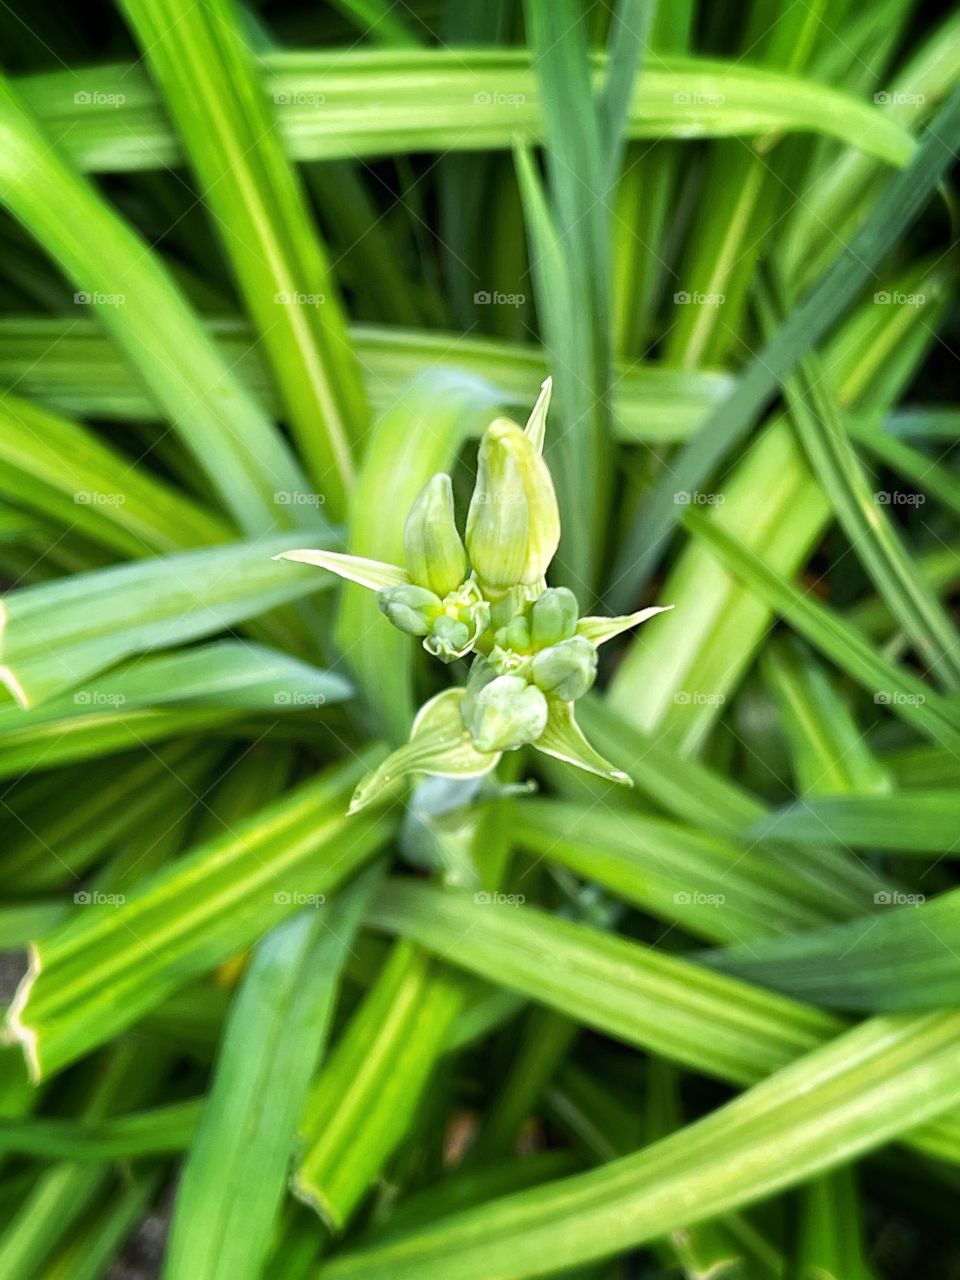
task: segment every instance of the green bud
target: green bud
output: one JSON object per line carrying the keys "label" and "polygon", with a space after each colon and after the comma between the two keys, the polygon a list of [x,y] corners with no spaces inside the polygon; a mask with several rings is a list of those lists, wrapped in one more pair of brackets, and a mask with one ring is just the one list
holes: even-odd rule
{"label": "green bud", "polygon": [[490,607],[482,595],[475,580],[469,579],[455,591],[445,596],[431,624],[430,631],[424,642],[424,648],[434,656],[445,662],[450,662],[463,656],[474,647],[478,639],[489,625]]}
{"label": "green bud", "polygon": [[432,592],[422,587],[410,584],[382,588],[377,593],[377,603],[392,624],[402,631],[415,636],[426,636],[442,606],[441,600]]}
{"label": "green bud", "polygon": [[487,752],[512,750],[535,741],[541,736],[547,724],[548,710],[546,699],[541,691],[518,676],[504,675],[495,678],[486,683],[469,699],[465,697],[462,707],[465,725],[477,750]]}
{"label": "green bud", "polygon": [[532,642],[539,649],[571,638],[575,635],[579,609],[576,597],[568,588],[548,588],[533,604],[531,611]]}
{"label": "green bud", "polygon": [[425,648],[434,656],[446,661],[450,661],[460,656],[469,648],[471,641],[471,631],[467,623],[445,614],[440,614],[433,622],[429,635],[425,641]]}
{"label": "green bud", "polygon": [[421,490],[408,515],[404,530],[404,548],[406,567],[411,579],[442,597],[455,590],[467,578],[468,568],[467,556],[455,523],[452,484],[448,474],[437,473]]}
{"label": "green bud", "polygon": [[521,613],[512,618],[508,625],[499,629],[496,634],[496,642],[500,647],[519,653],[523,653],[529,650],[531,641],[529,624],[527,618]]}
{"label": "green bud", "polygon": [[480,581],[495,593],[501,593],[516,585],[537,583],[543,576],[556,551],[560,535],[559,511],[550,472],[532,440],[514,423],[506,419],[496,419],[485,432],[479,448],[477,479],[467,518],[466,539],[470,559]]}
{"label": "green bud", "polygon": [[594,682],[597,670],[597,654],[590,642],[582,637],[575,637],[560,642],[535,654],[532,661],[532,677],[537,687],[564,702],[572,702],[587,692]]}

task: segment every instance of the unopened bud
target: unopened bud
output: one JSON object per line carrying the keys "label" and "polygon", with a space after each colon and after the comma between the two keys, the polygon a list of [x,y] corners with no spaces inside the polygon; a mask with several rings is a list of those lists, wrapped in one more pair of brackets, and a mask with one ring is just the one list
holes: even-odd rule
{"label": "unopened bud", "polygon": [[534,682],[543,691],[565,702],[572,702],[588,691],[594,682],[597,670],[597,652],[590,642],[582,637],[572,637],[541,651],[534,656],[531,669]]}
{"label": "unopened bud", "polygon": [[479,448],[477,481],[467,517],[466,540],[471,562],[482,584],[498,593],[520,584],[531,584],[541,580],[556,551],[560,535],[559,513],[552,480],[544,459],[520,427],[506,419],[496,419],[485,432]]}
{"label": "unopened bud", "polygon": [[564,587],[547,589],[533,604],[531,611],[532,644],[538,649],[572,638],[575,634],[579,611],[578,603],[572,591]]}
{"label": "unopened bud", "polygon": [[534,742],[541,736],[547,724],[548,710],[546,699],[541,691],[518,676],[504,675],[485,683],[473,697],[464,700],[464,721],[475,747],[482,752],[507,751]]}
{"label": "unopened bud", "polygon": [[427,636],[441,608],[441,600],[432,592],[423,587],[411,584],[382,588],[377,594],[377,603],[392,624],[402,631],[415,636]]}
{"label": "unopened bud", "polygon": [[467,555],[455,524],[451,477],[444,473],[437,473],[421,490],[408,515],[404,530],[404,548],[406,568],[412,580],[442,597],[455,590],[466,578],[468,571]]}

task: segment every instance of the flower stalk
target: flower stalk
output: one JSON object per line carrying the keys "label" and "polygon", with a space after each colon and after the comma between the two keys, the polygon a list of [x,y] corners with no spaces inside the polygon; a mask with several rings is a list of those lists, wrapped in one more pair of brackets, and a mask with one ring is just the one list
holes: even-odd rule
{"label": "flower stalk", "polygon": [[560,516],[552,478],[542,454],[551,389],[547,378],[525,428],[499,417],[485,431],[479,446],[477,476],[462,539],[457,527],[451,479],[441,472],[430,479],[415,500],[404,527],[404,567],[326,551],[295,550],[278,557],[311,563],[375,591],[380,608],[391,625],[421,640],[427,652],[446,663],[474,655],[465,688],[452,688],[425,704],[415,720],[410,739],[356,789],[351,813],[372,802],[413,771],[451,777],[481,776],[494,768],[504,753],[527,745],[611,780],[630,785],[629,777],[592,749],[575,722],[574,705],[595,683],[599,645],[666,608],[654,607],[619,618],[581,617],[575,595],[568,588],[547,588],[546,575],[560,540]]}

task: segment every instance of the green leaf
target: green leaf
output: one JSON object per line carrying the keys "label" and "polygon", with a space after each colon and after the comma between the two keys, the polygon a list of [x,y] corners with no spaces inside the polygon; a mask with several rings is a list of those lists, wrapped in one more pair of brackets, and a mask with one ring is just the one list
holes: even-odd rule
{"label": "green leaf", "polygon": [[805,1057],[702,1120],[641,1151],[585,1173],[480,1206],[389,1242],[344,1256],[321,1268],[323,1280],[440,1280],[455,1270],[459,1280],[519,1280],[617,1253],[765,1197],[870,1150],[960,1101],[960,1071],[957,1066],[960,1014],[943,1012],[918,1018],[872,1019]]}
{"label": "green leaf", "polygon": [[[311,491],[274,424],[242,387],[210,341],[165,266],[84,177],[78,174],[36,124],[16,91],[7,80],[0,82],[0,123],[6,142],[0,164],[4,204],[51,256],[76,290],[75,303],[92,305],[114,342],[120,347],[239,527],[250,533],[267,533],[279,526],[315,524],[312,507],[289,501],[289,495]],[[84,235],[74,234],[78,224],[84,227]],[[75,88],[63,100],[73,102]],[[63,134],[54,124],[55,140]]]}
{"label": "green leaf", "polygon": [[301,549],[282,552],[274,558],[312,565],[326,570],[346,580],[351,581],[375,591],[385,587],[408,584],[410,580],[408,573],[396,565],[342,553],[322,550]]}
{"label": "green leaf", "polygon": [[135,653],[205,636],[330,584],[329,580],[272,561],[282,541],[275,538],[155,558],[11,592],[0,605],[0,678],[23,706],[32,706],[65,691]]}
{"label": "green leaf", "polygon": [[497,902],[489,892],[471,895],[392,880],[378,896],[367,922],[420,944],[450,963],[559,1011],[585,1025],[634,1046],[649,1050],[698,1072],[741,1084],[754,1082],[835,1033],[839,1025],[827,1015],[729,979],[655,949],[559,918],[515,901]]}
{"label": "green leaf", "polygon": [[929,901],[922,895],[889,890],[876,895],[883,910],[865,919],[807,931],[783,938],[757,940],[747,948],[735,947],[705,955],[703,960],[719,969],[825,1007],[868,1012],[933,1009],[956,1006],[960,999],[960,957],[954,947],[960,903],[960,891],[954,890]]}
{"label": "green leaf", "polygon": [[94,899],[33,949],[30,971],[20,987],[9,1017],[9,1028],[23,1046],[33,1076],[44,1079],[129,1026],[191,978],[213,967],[297,910],[298,905],[336,888],[387,839],[391,829],[385,818],[346,819],[343,812],[345,795],[366,763],[364,758],[330,770],[186,855],[137,888],[122,903]]}
{"label": "green leaf", "polygon": [[195,544],[227,541],[230,535],[227,524],[173,487],[139,467],[84,426],[55,415],[10,394],[0,401],[0,491],[15,501],[81,532],[120,555],[140,556],[173,551]]}
{"label": "green leaf", "polygon": [[415,949],[403,944],[395,947],[375,983],[334,1048],[309,1097],[301,1128],[302,1152],[292,1184],[293,1194],[316,1210],[330,1228],[341,1231],[378,1171],[384,1157],[407,1131],[423,1089],[444,1044],[461,997],[459,980]]}
{"label": "green leaf", "polygon": [[801,798],[754,825],[750,834],[756,838],[803,844],[835,843],[856,849],[880,849],[918,855],[952,856],[960,823],[960,790],[946,788],[926,791],[914,790],[877,795],[825,795]]}
{"label": "green leaf", "polygon": [[[265,89],[278,105],[278,121],[288,154],[297,159],[359,158],[410,152],[510,148],[518,136],[534,142],[544,136],[542,110],[529,52],[521,49],[460,49],[295,51],[271,53],[265,57]],[[630,138],[761,136],[784,130],[822,132],[894,164],[903,164],[913,151],[909,133],[881,112],[846,93],[802,78],[711,59],[664,57],[646,69],[636,85],[627,123]],[[163,113],[159,97],[136,66],[106,64],[85,72],[104,100],[122,94],[120,102],[74,104],[74,72],[47,72],[19,80],[18,88],[49,130],[82,168],[93,171],[128,171],[174,165],[182,158],[179,144]]]}
{"label": "green leaf", "polygon": [[778,384],[829,331],[873,277],[891,249],[917,219],[954,159],[950,141],[960,121],[960,89],[958,85],[930,124],[907,167],[892,177],[852,238],[742,373],[734,393],[714,412],[671,465],[667,478],[659,483],[623,545],[613,571],[610,601],[614,608],[634,591],[659,557],[682,512],[673,499],[678,490],[695,493],[751,427]]}
{"label": "green leaf", "polygon": [[277,381],[285,412],[310,476],[328,502],[332,520],[343,518],[353,475],[351,444],[362,437],[366,407],[335,281],[317,234],[297,171],[286,157],[272,112],[261,87],[258,68],[241,29],[241,8],[230,0],[218,0],[185,8],[180,0],[123,0],[123,7],[172,116],[212,216],[222,231],[221,240]]}
{"label": "green leaf", "polygon": [[166,1280],[260,1276],[283,1195],[303,1103],[324,1044],[343,964],[379,871],[374,868],[324,907],[304,911],[278,926],[259,943],[231,1008],[210,1094],[181,1179],[164,1270]]}

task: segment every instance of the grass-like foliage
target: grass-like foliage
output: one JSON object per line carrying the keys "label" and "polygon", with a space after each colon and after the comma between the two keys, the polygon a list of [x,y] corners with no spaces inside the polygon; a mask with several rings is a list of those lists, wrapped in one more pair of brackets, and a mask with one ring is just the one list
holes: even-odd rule
{"label": "grass-like foliage", "polygon": [[892,1280],[960,1275],[954,1196],[960,1170],[960,644],[960,403],[951,328],[958,266],[952,169],[960,149],[960,21],[897,0],[656,4],[641,0],[274,0],[142,0],[33,6],[0,4],[0,1002],[0,1280],[515,1280],[554,1276],[580,1280]]}

